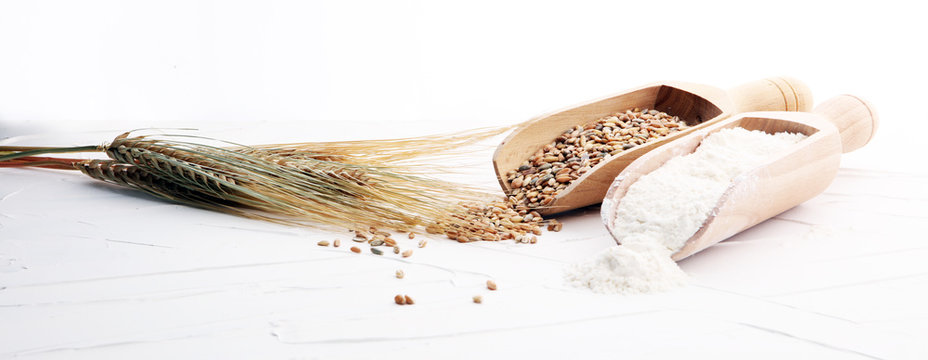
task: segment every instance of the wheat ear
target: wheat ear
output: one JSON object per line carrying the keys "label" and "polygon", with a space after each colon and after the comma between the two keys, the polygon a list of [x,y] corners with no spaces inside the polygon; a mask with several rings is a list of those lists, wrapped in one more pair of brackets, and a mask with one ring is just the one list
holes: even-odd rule
{"label": "wheat ear", "polygon": [[465,185],[450,183],[427,177],[385,169],[300,157],[290,157],[255,149],[244,151],[179,141],[167,141],[146,137],[129,137],[123,134],[106,148],[107,154],[117,161],[134,165],[188,189],[208,194],[271,214],[282,215],[301,223],[307,221],[352,228],[361,224],[394,229],[407,228],[425,224],[447,215],[458,202],[485,199],[487,194],[467,189]]}
{"label": "wheat ear", "polygon": [[62,168],[61,160],[41,160],[33,155],[82,149],[104,150],[114,161],[81,162],[77,167],[91,177],[144,191],[154,195],[188,204],[275,222],[315,226],[324,225],[352,228],[371,226],[401,230],[422,226],[463,239],[494,235],[488,226],[472,216],[473,210],[461,206],[461,202],[484,203],[495,196],[466,185],[444,181],[423,174],[420,170],[441,168],[420,160],[436,154],[453,154],[462,146],[501,133],[500,128],[431,137],[339,143],[305,143],[250,147],[227,143],[223,146],[211,146],[196,142],[123,134],[108,145],[91,147],[14,149],[0,147],[9,166],[39,166]]}

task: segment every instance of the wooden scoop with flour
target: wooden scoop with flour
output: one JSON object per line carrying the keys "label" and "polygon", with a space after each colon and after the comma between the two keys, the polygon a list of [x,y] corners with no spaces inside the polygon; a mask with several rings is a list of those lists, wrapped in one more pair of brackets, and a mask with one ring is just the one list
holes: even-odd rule
{"label": "wooden scoop with flour", "polygon": [[505,193],[509,194],[511,189],[506,177],[509,171],[516,169],[539,149],[553,141],[566,130],[576,125],[584,125],[611,114],[637,108],[658,110],[680,118],[692,127],[626,150],[600,163],[574,181],[557,195],[552,202],[537,210],[543,214],[557,213],[599,203],[615,177],[629,164],[640,156],[693,132],[710,126],[734,114],[751,111],[809,111],[812,101],[810,90],[801,82],[787,77],[774,77],[743,84],[727,91],[710,86],[680,82],[665,82],[650,84],[576,106],[537,117],[519,126],[499,145],[493,157],[493,163],[499,181]]}
{"label": "wooden scoop with flour", "polygon": [[692,153],[706,136],[721,129],[737,127],[770,133],[785,132],[801,133],[809,136],[781,154],[772,154],[764,164],[736,177],[731,183],[699,230],[687,240],[683,247],[671,256],[675,260],[680,260],[795,206],[819,194],[832,182],[838,171],[841,153],[852,151],[868,143],[878,127],[878,118],[872,106],[862,99],[848,95],[841,95],[818,105],[812,113],[794,112],[756,112],[740,114],[688,135],[672,143],[643,155],[626,167],[611,185],[603,201],[601,214],[606,227],[619,243],[613,228],[616,211],[629,187],[642,176],[655,170],[674,157]]}

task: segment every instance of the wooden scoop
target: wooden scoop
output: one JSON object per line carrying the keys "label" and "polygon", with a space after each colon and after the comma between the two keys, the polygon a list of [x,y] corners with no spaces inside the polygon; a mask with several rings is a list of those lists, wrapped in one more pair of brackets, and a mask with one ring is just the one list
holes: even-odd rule
{"label": "wooden scoop", "polygon": [[500,184],[507,195],[511,189],[505,175],[517,168],[543,146],[552,142],[566,130],[575,126],[588,124],[605,116],[635,108],[655,109],[680,118],[692,127],[624,151],[598,164],[559,193],[552,202],[537,211],[543,214],[562,212],[601,202],[611,182],[627,165],[645,153],[738,113],[752,111],[808,111],[811,107],[811,93],[803,83],[792,78],[774,77],[747,83],[727,91],[710,86],[680,82],[664,82],[647,85],[583,104],[537,117],[519,126],[498,146],[493,157],[493,163]]}
{"label": "wooden scoop", "polygon": [[834,179],[838,170],[841,153],[855,150],[869,142],[878,127],[878,118],[872,106],[865,101],[851,95],[840,95],[817,106],[813,113],[789,112],[757,112],[740,114],[682,138],[673,143],[646,154],[627,166],[611,185],[602,205],[601,214],[607,229],[615,237],[613,225],[617,209],[629,187],[642,176],[655,170],[672,158],[693,152],[706,136],[723,128],[741,127],[750,130],[759,130],[772,134],[778,132],[802,133],[809,136],[782,154],[772,154],[769,160],[762,165],[735,178],[698,231],[671,258],[680,260],[795,206],[821,193]]}

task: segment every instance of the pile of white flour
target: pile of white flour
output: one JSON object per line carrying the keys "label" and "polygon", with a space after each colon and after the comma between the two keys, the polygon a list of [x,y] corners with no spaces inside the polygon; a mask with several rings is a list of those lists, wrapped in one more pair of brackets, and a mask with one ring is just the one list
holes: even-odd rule
{"label": "pile of white flour", "polygon": [[781,154],[807,136],[801,134],[785,133],[769,134],[737,127],[717,131],[704,139],[693,153],[672,159],[656,170],[642,177],[631,185],[619,204],[613,225],[614,235],[622,245],[610,248],[586,262],[570,265],[566,272],[566,279],[572,286],[589,288],[600,293],[634,294],[667,290],[684,284],[687,277],[670,257],[699,229],[735,177],[758,166],[775,154]]}

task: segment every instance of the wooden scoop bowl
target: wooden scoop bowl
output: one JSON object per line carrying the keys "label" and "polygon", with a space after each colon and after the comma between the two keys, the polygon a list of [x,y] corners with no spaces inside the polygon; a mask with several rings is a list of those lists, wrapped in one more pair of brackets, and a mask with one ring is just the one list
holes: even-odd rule
{"label": "wooden scoop bowl", "polygon": [[772,134],[778,132],[802,133],[809,136],[782,154],[772,154],[770,159],[762,165],[735,178],[731,183],[701,227],[671,258],[678,261],[793,207],[821,193],[834,179],[838,171],[841,153],[852,151],[868,143],[878,127],[878,118],[872,106],[864,100],[848,95],[840,95],[817,106],[813,113],[791,112],[757,112],[740,114],[684,137],[670,144],[642,156],[626,167],[611,185],[602,205],[601,214],[606,227],[619,244],[613,226],[616,211],[629,187],[642,176],[655,170],[674,157],[692,153],[706,136],[723,128],[741,127],[750,130],[759,130]]}
{"label": "wooden scoop bowl", "polygon": [[809,111],[812,102],[811,94],[807,87],[798,80],[782,77],[774,77],[747,83],[727,91],[710,86],[680,82],[665,82],[651,84],[534,118],[516,128],[497,148],[493,157],[493,163],[500,184],[505,193],[509,194],[511,189],[506,177],[509,172],[516,169],[539,149],[553,141],[566,130],[576,125],[584,125],[608,115],[634,108],[653,109],[677,116],[692,127],[626,150],[598,164],[561,191],[550,204],[537,210],[542,214],[550,214],[579,208],[601,202],[614,178],[632,161],[654,149],[725,119],[736,113],[752,111]]}

